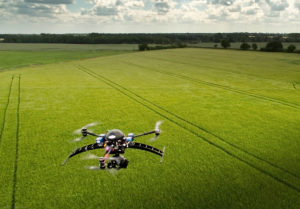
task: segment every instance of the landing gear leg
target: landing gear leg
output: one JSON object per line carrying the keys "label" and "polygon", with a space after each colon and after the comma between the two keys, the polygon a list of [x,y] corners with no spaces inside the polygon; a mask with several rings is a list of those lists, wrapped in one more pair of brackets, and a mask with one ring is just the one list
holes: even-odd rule
{"label": "landing gear leg", "polygon": [[120,162],[120,163],[119,167],[122,168],[127,168],[129,162],[126,158],[122,158]]}
{"label": "landing gear leg", "polygon": [[101,157],[99,160],[99,165],[100,169],[105,169],[105,162],[104,158]]}

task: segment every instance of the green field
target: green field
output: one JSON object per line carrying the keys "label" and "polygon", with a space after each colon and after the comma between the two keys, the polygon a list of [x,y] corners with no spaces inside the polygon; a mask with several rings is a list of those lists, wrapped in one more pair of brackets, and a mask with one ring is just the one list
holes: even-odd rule
{"label": "green field", "polygon": [[[20,51],[4,51],[0,53],[0,107],[0,208],[73,208],[199,208],[284,209],[300,208],[300,58],[297,54],[205,49],[178,49],[128,53],[124,51],[98,51],[97,57],[90,59],[89,50],[73,50],[77,55],[69,59],[58,58],[49,64],[47,55],[44,61],[43,55],[50,51],[38,51],[41,56],[33,56],[35,52],[25,51],[24,59],[20,65],[26,63],[26,67],[16,68],[20,64],[6,59],[20,58]],[[114,174],[106,171],[93,171],[83,169],[87,165],[98,165],[97,160],[83,161],[81,155],[71,159],[64,168],[60,165],[76,147],[94,143],[94,138],[90,137],[77,144],[68,142],[75,137],[72,132],[86,124],[95,121],[101,122],[94,129],[98,134],[117,127],[127,133],[133,132],[137,134],[152,129],[157,120],[163,120],[161,137],[156,142],[149,142],[150,137],[138,138],[137,141],[150,144],[160,149],[166,146],[164,162],[160,164],[160,158],[150,153],[128,149],[125,155],[130,162],[129,167]],[[91,152],[102,156],[103,151],[96,150]]]}
{"label": "green field", "polygon": [[138,44],[57,44],[37,43],[33,44],[27,43],[0,43],[0,51],[17,51],[15,50],[22,51],[66,51],[64,50],[71,51],[89,51],[108,50],[125,50],[123,51],[137,50],[138,48]]}

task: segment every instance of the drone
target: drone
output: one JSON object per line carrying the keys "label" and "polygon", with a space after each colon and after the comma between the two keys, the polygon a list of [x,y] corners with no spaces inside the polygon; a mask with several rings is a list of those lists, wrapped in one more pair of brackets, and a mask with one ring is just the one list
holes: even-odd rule
{"label": "drone", "polygon": [[[129,148],[144,150],[160,156],[161,158],[160,162],[162,163],[165,150],[164,146],[162,151],[156,148],[149,145],[137,142],[134,142],[135,138],[136,138],[152,134],[156,135],[149,141],[155,141],[159,136],[161,132],[159,128],[162,122],[156,122],[154,130],[140,134],[134,136],[134,133],[130,133],[126,137],[121,130],[117,129],[110,130],[105,134],[96,134],[87,129],[98,124],[97,122],[91,123],[73,132],[76,134],[81,134],[82,136],[73,140],[72,142],[78,142],[82,140],[89,135],[96,137],[96,143],[91,144],[75,149],[62,164],[63,166],[67,163],[69,159],[81,153],[92,150],[99,149],[104,149],[105,153],[104,157],[99,157],[95,155],[91,154],[85,159],[99,159],[99,166],[90,166],[86,168],[93,170],[116,169],[127,168],[129,161],[123,156],[120,154],[124,154],[126,149]],[[114,155],[111,158],[110,155]]]}

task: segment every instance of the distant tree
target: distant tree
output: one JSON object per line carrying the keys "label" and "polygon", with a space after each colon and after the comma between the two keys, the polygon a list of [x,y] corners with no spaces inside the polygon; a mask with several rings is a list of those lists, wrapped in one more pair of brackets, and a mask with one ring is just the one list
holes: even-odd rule
{"label": "distant tree", "polygon": [[214,48],[217,48],[218,46],[218,44],[216,44],[215,43]]}
{"label": "distant tree", "polygon": [[243,42],[240,46],[240,49],[245,50],[249,50],[250,49],[250,45],[249,44],[244,42],[244,44]]}
{"label": "distant tree", "polygon": [[283,46],[281,42],[282,41],[275,40],[277,41],[272,41],[267,43],[266,47],[261,50],[265,51],[274,52],[278,52],[283,51]]}
{"label": "distant tree", "polygon": [[149,44],[139,44],[138,47],[139,47],[139,51],[143,51],[148,50],[150,49],[148,45]]}
{"label": "distant tree", "polygon": [[252,45],[252,49],[255,50],[257,50],[258,47],[256,43],[253,43]]}
{"label": "distant tree", "polygon": [[217,33],[213,35],[213,41],[216,43],[220,42],[222,40],[223,36],[221,33]]}
{"label": "distant tree", "polygon": [[231,46],[229,40],[225,39],[224,38],[221,42],[222,47],[226,49],[227,48]]}
{"label": "distant tree", "polygon": [[187,47],[187,44],[177,41],[174,45],[173,43],[174,48],[183,48]]}
{"label": "distant tree", "polygon": [[287,52],[290,52],[291,53],[295,51],[296,50],[296,46],[292,44],[287,47]]}

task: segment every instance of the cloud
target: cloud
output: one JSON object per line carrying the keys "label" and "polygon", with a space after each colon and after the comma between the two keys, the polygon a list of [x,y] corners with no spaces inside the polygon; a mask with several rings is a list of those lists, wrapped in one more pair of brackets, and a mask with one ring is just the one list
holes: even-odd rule
{"label": "cloud", "polygon": [[212,4],[218,5],[216,4],[228,6],[233,4],[235,0],[207,0],[207,3]]}
{"label": "cloud", "polygon": [[80,13],[84,15],[101,16],[114,16],[118,14],[118,7],[122,6],[123,5],[123,1],[117,0],[118,1],[110,0],[89,0],[94,6],[89,10],[84,10]]}
{"label": "cloud", "polygon": [[171,8],[172,4],[172,2],[168,0],[156,0],[154,4],[155,7],[158,13],[159,14],[163,14],[161,15],[168,13]]}
{"label": "cloud", "polygon": [[70,4],[74,3],[74,0],[25,0],[25,2],[29,3],[33,3],[46,4]]}
{"label": "cloud", "polygon": [[53,7],[45,5],[31,5],[21,4],[23,5],[19,5],[16,10],[19,15],[33,16],[38,18],[41,17],[48,17],[57,18],[58,15],[66,13],[66,9],[61,7]]}
{"label": "cloud", "polygon": [[297,7],[300,11],[300,0],[295,0],[295,4],[294,2],[296,9]]}
{"label": "cloud", "polygon": [[[297,25],[300,20],[300,0],[184,0],[186,1],[178,0],[80,0],[90,4],[79,4],[79,0],[4,0],[0,0],[0,21],[2,27],[4,22],[8,23],[9,21],[20,22],[34,22],[46,25],[50,22],[55,22],[72,26],[81,24],[82,28],[87,28],[87,25],[91,25],[92,29],[97,25],[102,27],[117,24],[125,29],[129,24],[133,27],[143,26],[145,28],[152,28],[148,25],[156,26],[161,25],[191,25],[201,30],[200,25],[212,29],[210,32],[218,30],[225,30],[223,24],[231,28],[236,27],[238,32],[241,28],[235,25],[244,25],[243,29],[252,24],[258,27],[265,24],[269,27],[274,24],[285,26],[290,24]],[[68,9],[72,3],[72,11]],[[79,25],[78,30],[83,30]],[[80,5],[84,5],[84,8],[80,8]],[[78,6],[78,10],[73,8]],[[182,32],[189,32],[187,30]]]}
{"label": "cloud", "polygon": [[289,5],[287,1],[285,0],[266,0],[266,3],[270,6],[271,10],[276,11],[282,11],[286,9]]}
{"label": "cloud", "polygon": [[245,11],[245,14],[248,15],[255,15],[257,13],[256,9],[249,9]]}
{"label": "cloud", "polygon": [[117,15],[118,13],[117,9],[114,7],[108,7],[102,6],[97,6],[99,7],[95,7],[93,10],[94,14],[100,16],[110,16]]}
{"label": "cloud", "polygon": [[242,9],[240,5],[236,5],[232,6],[228,8],[229,12],[241,12],[241,8]]}
{"label": "cloud", "polygon": [[[51,17],[53,19],[57,19],[60,15],[64,15],[69,13],[68,12],[65,5],[63,4],[55,4],[35,3],[31,3],[25,2],[22,0],[12,0],[10,1],[0,2],[0,14],[1,12],[1,7],[6,13],[7,18],[13,17],[16,18],[19,16],[22,16],[21,20],[24,20],[24,16],[30,17],[41,18],[45,17],[47,18]],[[54,2],[59,2],[55,0],[54,0]]]}
{"label": "cloud", "polygon": [[125,8],[126,7],[128,7],[135,8],[133,7],[138,8],[143,8],[145,6],[143,1],[128,1],[124,3]]}

